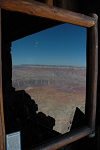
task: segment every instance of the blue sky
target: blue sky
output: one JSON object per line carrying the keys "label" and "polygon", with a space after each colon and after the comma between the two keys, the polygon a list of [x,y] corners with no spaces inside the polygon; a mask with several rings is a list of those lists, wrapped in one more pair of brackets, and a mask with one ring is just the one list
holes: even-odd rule
{"label": "blue sky", "polygon": [[86,28],[66,23],[66,24],[61,25],[48,29],[45,30],[26,37],[19,40],[13,42],[12,45],[12,59],[13,65],[27,64],[40,65],[60,65],[73,66],[77,66],[86,67]]}

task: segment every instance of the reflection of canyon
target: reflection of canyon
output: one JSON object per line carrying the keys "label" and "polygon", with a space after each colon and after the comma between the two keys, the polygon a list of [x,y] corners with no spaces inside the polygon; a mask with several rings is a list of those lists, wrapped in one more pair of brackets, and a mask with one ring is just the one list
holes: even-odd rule
{"label": "reflection of canyon", "polygon": [[34,99],[36,103],[37,103],[39,108],[38,110],[39,112],[41,111],[47,115],[51,116],[56,119],[56,124],[54,128],[56,130],[62,133],[64,133],[69,130],[69,128],[71,124],[76,107],[79,107],[84,113],[85,98],[86,78],[86,68],[76,67],[55,66],[35,66],[25,65],[22,65],[18,66],[13,66],[13,86],[17,89],[25,89],[27,93],[31,95],[32,99]]}

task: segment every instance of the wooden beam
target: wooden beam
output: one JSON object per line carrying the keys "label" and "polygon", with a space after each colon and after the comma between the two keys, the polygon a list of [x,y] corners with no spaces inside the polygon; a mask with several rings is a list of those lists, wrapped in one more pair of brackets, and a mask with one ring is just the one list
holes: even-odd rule
{"label": "wooden beam", "polygon": [[45,0],[45,3],[49,5],[52,5],[53,7],[53,0]]}
{"label": "wooden beam", "polygon": [[76,130],[74,130],[68,133],[66,133],[62,135],[50,140],[44,144],[39,146],[39,147],[29,149],[32,150],[56,150],[64,146],[73,142],[86,136],[90,134],[91,134],[92,131],[91,128],[90,128],[86,126],[82,127]]}
{"label": "wooden beam", "polygon": [[1,59],[2,61],[1,56],[1,7],[0,10],[0,150],[5,150],[6,149],[5,146],[5,131],[4,118],[3,106],[3,102],[2,89],[2,63]]}
{"label": "wooden beam", "polygon": [[93,132],[95,132],[95,128],[96,114],[96,110],[97,94],[97,89],[98,73],[98,16],[95,14],[90,15],[95,18],[96,22],[94,26],[90,28],[87,29],[87,65],[86,69],[87,68],[86,87],[86,111],[87,125],[91,128]]}
{"label": "wooden beam", "polygon": [[93,17],[85,16],[85,15],[73,12],[61,9],[62,8],[59,8],[45,4],[31,0],[1,0],[0,3],[2,9],[5,9],[11,11],[15,11],[25,13],[31,15],[32,15],[48,18],[61,21],[64,22],[65,22],[69,23],[74,24],[85,27],[90,27],[94,25],[95,23],[95,19]]}

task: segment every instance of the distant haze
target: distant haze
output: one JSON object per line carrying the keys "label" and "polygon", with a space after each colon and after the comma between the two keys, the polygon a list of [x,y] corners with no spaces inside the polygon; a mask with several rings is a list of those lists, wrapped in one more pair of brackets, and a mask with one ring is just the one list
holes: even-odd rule
{"label": "distant haze", "polygon": [[85,94],[86,86],[86,68],[79,67],[75,67],[57,66],[46,66],[24,65],[16,65],[18,66],[13,66],[12,75],[12,81],[13,86],[17,89],[24,89],[32,87],[44,87],[51,86],[54,88],[63,92],[74,93],[72,92],[77,92],[77,91],[83,94]]}

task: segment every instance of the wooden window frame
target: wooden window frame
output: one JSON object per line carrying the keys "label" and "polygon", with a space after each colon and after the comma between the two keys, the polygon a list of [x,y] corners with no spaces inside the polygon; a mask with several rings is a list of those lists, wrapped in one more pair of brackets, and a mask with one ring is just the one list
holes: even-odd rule
{"label": "wooden window frame", "polygon": [[98,64],[98,29],[97,25],[98,19],[97,15],[93,14],[89,15],[91,16],[86,16],[82,14],[77,13],[66,10],[45,4],[41,3],[31,0],[16,0],[18,1],[12,0],[1,0],[0,3],[0,52],[0,144],[0,148],[1,150],[5,150],[6,149],[5,138],[5,134],[4,117],[3,110],[2,81],[2,68],[1,49],[1,8],[6,10],[19,12],[28,14],[52,19],[56,20],[81,26],[87,28],[87,64],[86,83],[86,108],[85,112],[87,121],[85,126],[65,134],[61,135],[61,136],[54,139],[51,139],[51,141],[47,142],[43,145],[39,146],[38,149],[47,150],[57,149],[63,146],[75,141],[88,135],[94,135],[95,131],[95,125],[96,109],[97,89],[97,84]]}

